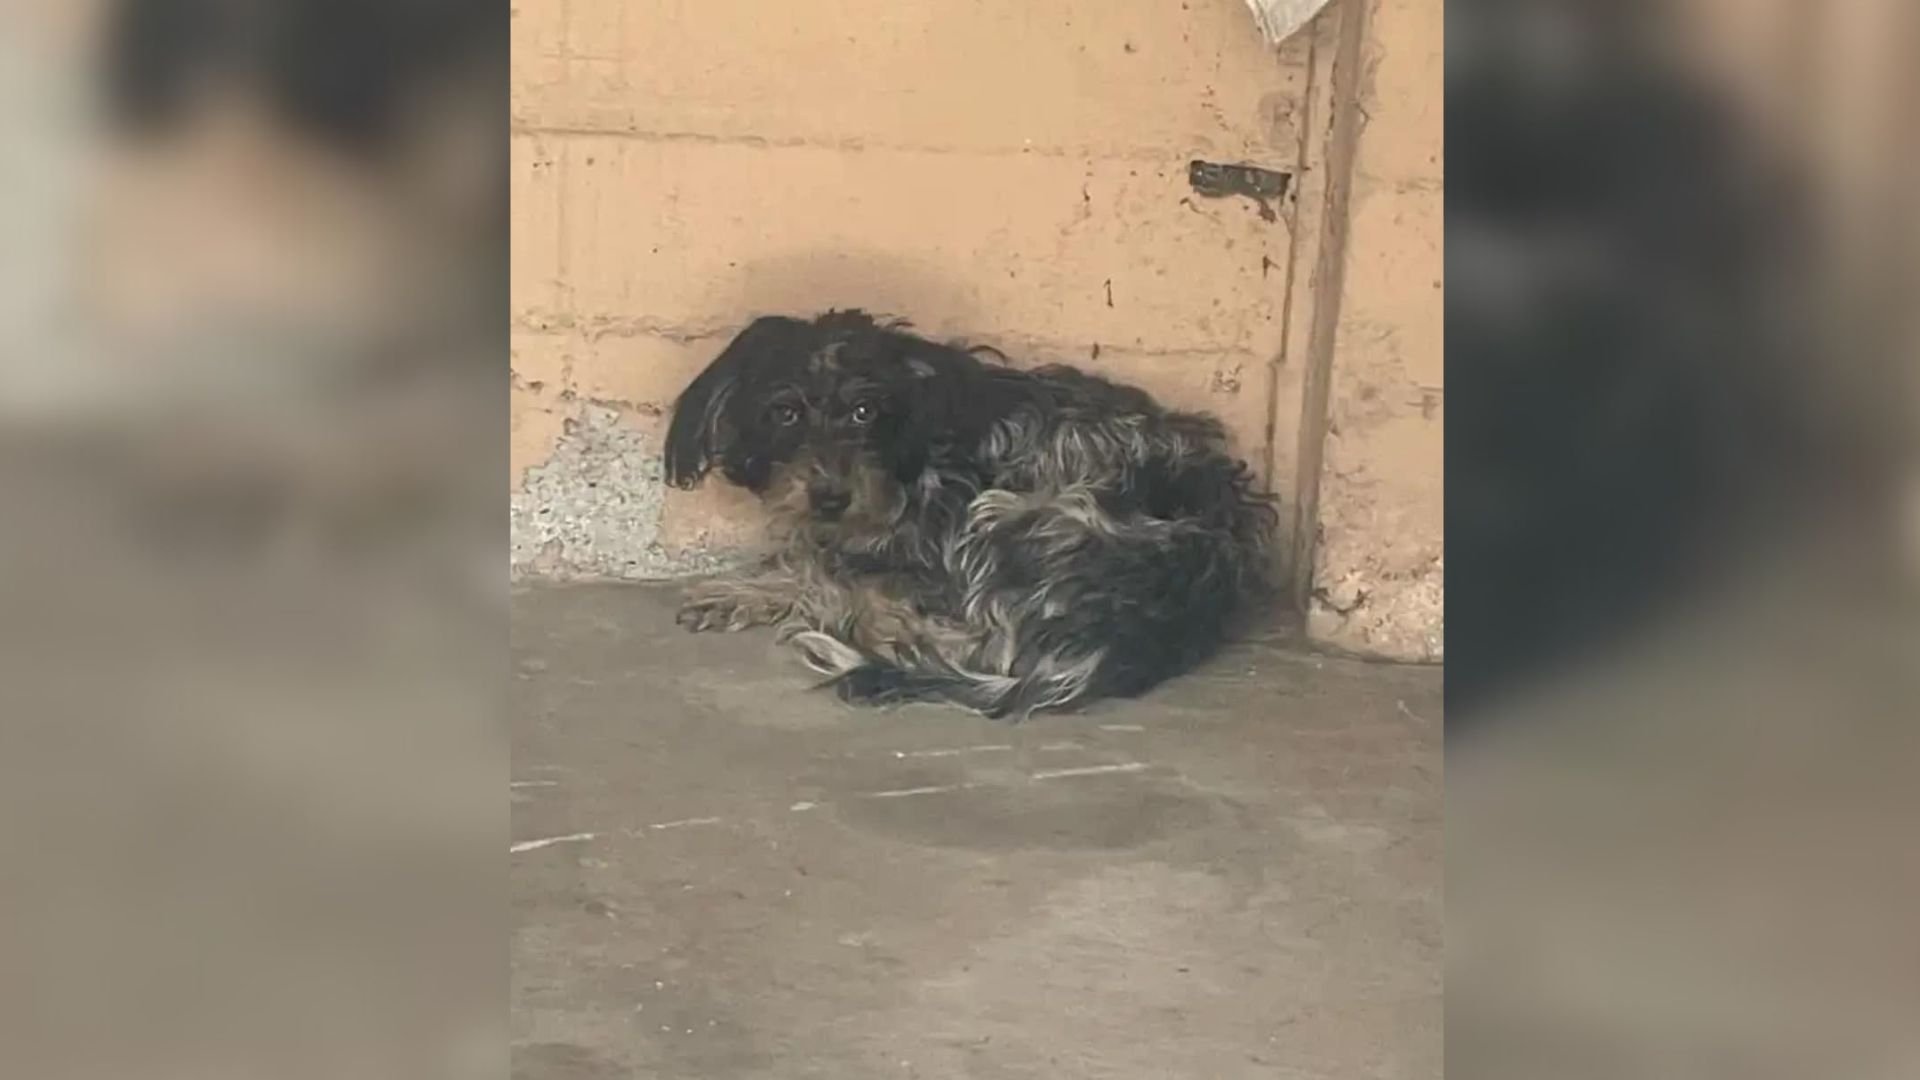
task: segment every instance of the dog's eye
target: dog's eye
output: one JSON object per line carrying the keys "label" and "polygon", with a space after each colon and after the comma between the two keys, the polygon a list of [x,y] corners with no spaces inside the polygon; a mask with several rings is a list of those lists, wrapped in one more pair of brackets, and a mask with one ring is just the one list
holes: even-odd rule
{"label": "dog's eye", "polygon": [[783,403],[772,406],[770,413],[772,419],[778,426],[791,426],[799,420],[799,410],[792,405]]}
{"label": "dog's eye", "polygon": [[870,401],[862,400],[855,403],[851,409],[850,416],[851,421],[858,425],[870,424],[877,416],[878,412],[876,406]]}

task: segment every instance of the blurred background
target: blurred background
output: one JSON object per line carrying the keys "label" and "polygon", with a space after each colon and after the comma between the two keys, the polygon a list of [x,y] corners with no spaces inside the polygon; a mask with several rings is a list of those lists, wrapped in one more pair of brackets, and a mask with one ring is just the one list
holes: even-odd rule
{"label": "blurred background", "polygon": [[1920,459],[1916,459],[1916,241],[1920,241],[1919,8],[1902,0],[1450,0],[1447,6],[1449,467],[1448,1074],[1465,1077],[1884,1077],[1920,1075],[1920,850],[1910,840],[1920,804],[1910,773],[1920,758]]}
{"label": "blurred background", "polygon": [[10,1076],[461,1076],[503,1072],[504,899],[498,847],[506,819],[504,538],[506,213],[505,88],[507,4],[478,0],[63,0],[0,4],[0,734],[0,869],[8,915],[0,931],[0,1071]]}

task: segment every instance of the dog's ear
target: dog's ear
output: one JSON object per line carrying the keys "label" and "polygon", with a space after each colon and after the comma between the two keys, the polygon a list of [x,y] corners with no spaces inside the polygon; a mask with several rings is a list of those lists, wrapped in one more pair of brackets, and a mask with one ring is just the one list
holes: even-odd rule
{"label": "dog's ear", "polygon": [[965,352],[942,345],[916,340],[909,343],[899,361],[902,378],[897,385],[906,406],[902,433],[893,450],[893,466],[901,481],[911,483],[930,465],[943,462],[957,452],[963,453],[971,448],[972,439],[962,423],[969,397],[978,381],[979,362]]}
{"label": "dog's ear", "polygon": [[744,381],[754,374],[803,357],[808,324],[788,317],[768,316],[759,318],[742,330],[711,364],[689,385],[676,401],[666,441],[664,459],[666,479],[677,488],[693,488],[738,436],[726,419],[727,406]]}
{"label": "dog's ear", "polygon": [[927,343],[909,353],[905,360],[915,406],[916,422],[929,432],[947,440],[968,443],[984,435],[986,429],[1007,410],[1006,391],[1011,384],[992,375],[998,369],[983,363],[973,350]]}

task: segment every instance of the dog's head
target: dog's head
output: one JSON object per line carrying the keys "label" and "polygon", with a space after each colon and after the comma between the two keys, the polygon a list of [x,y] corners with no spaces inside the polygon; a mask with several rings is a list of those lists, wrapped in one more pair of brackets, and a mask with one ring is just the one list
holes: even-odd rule
{"label": "dog's head", "polygon": [[716,462],[729,481],[760,494],[779,517],[818,536],[890,530],[906,505],[909,488],[922,475],[938,447],[953,440],[965,385],[981,364],[967,352],[925,340],[857,311],[831,312],[812,321],[766,316],[751,323],[687,389],[676,403],[665,450],[666,476],[676,487],[693,487]]}

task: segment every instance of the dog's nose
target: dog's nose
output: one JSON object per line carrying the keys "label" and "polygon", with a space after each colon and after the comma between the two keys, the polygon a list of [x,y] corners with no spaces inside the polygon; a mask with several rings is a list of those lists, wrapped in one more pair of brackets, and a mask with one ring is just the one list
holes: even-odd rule
{"label": "dog's nose", "polygon": [[809,489],[809,498],[814,511],[821,516],[828,518],[837,518],[847,510],[851,502],[851,494],[844,490],[814,487]]}

